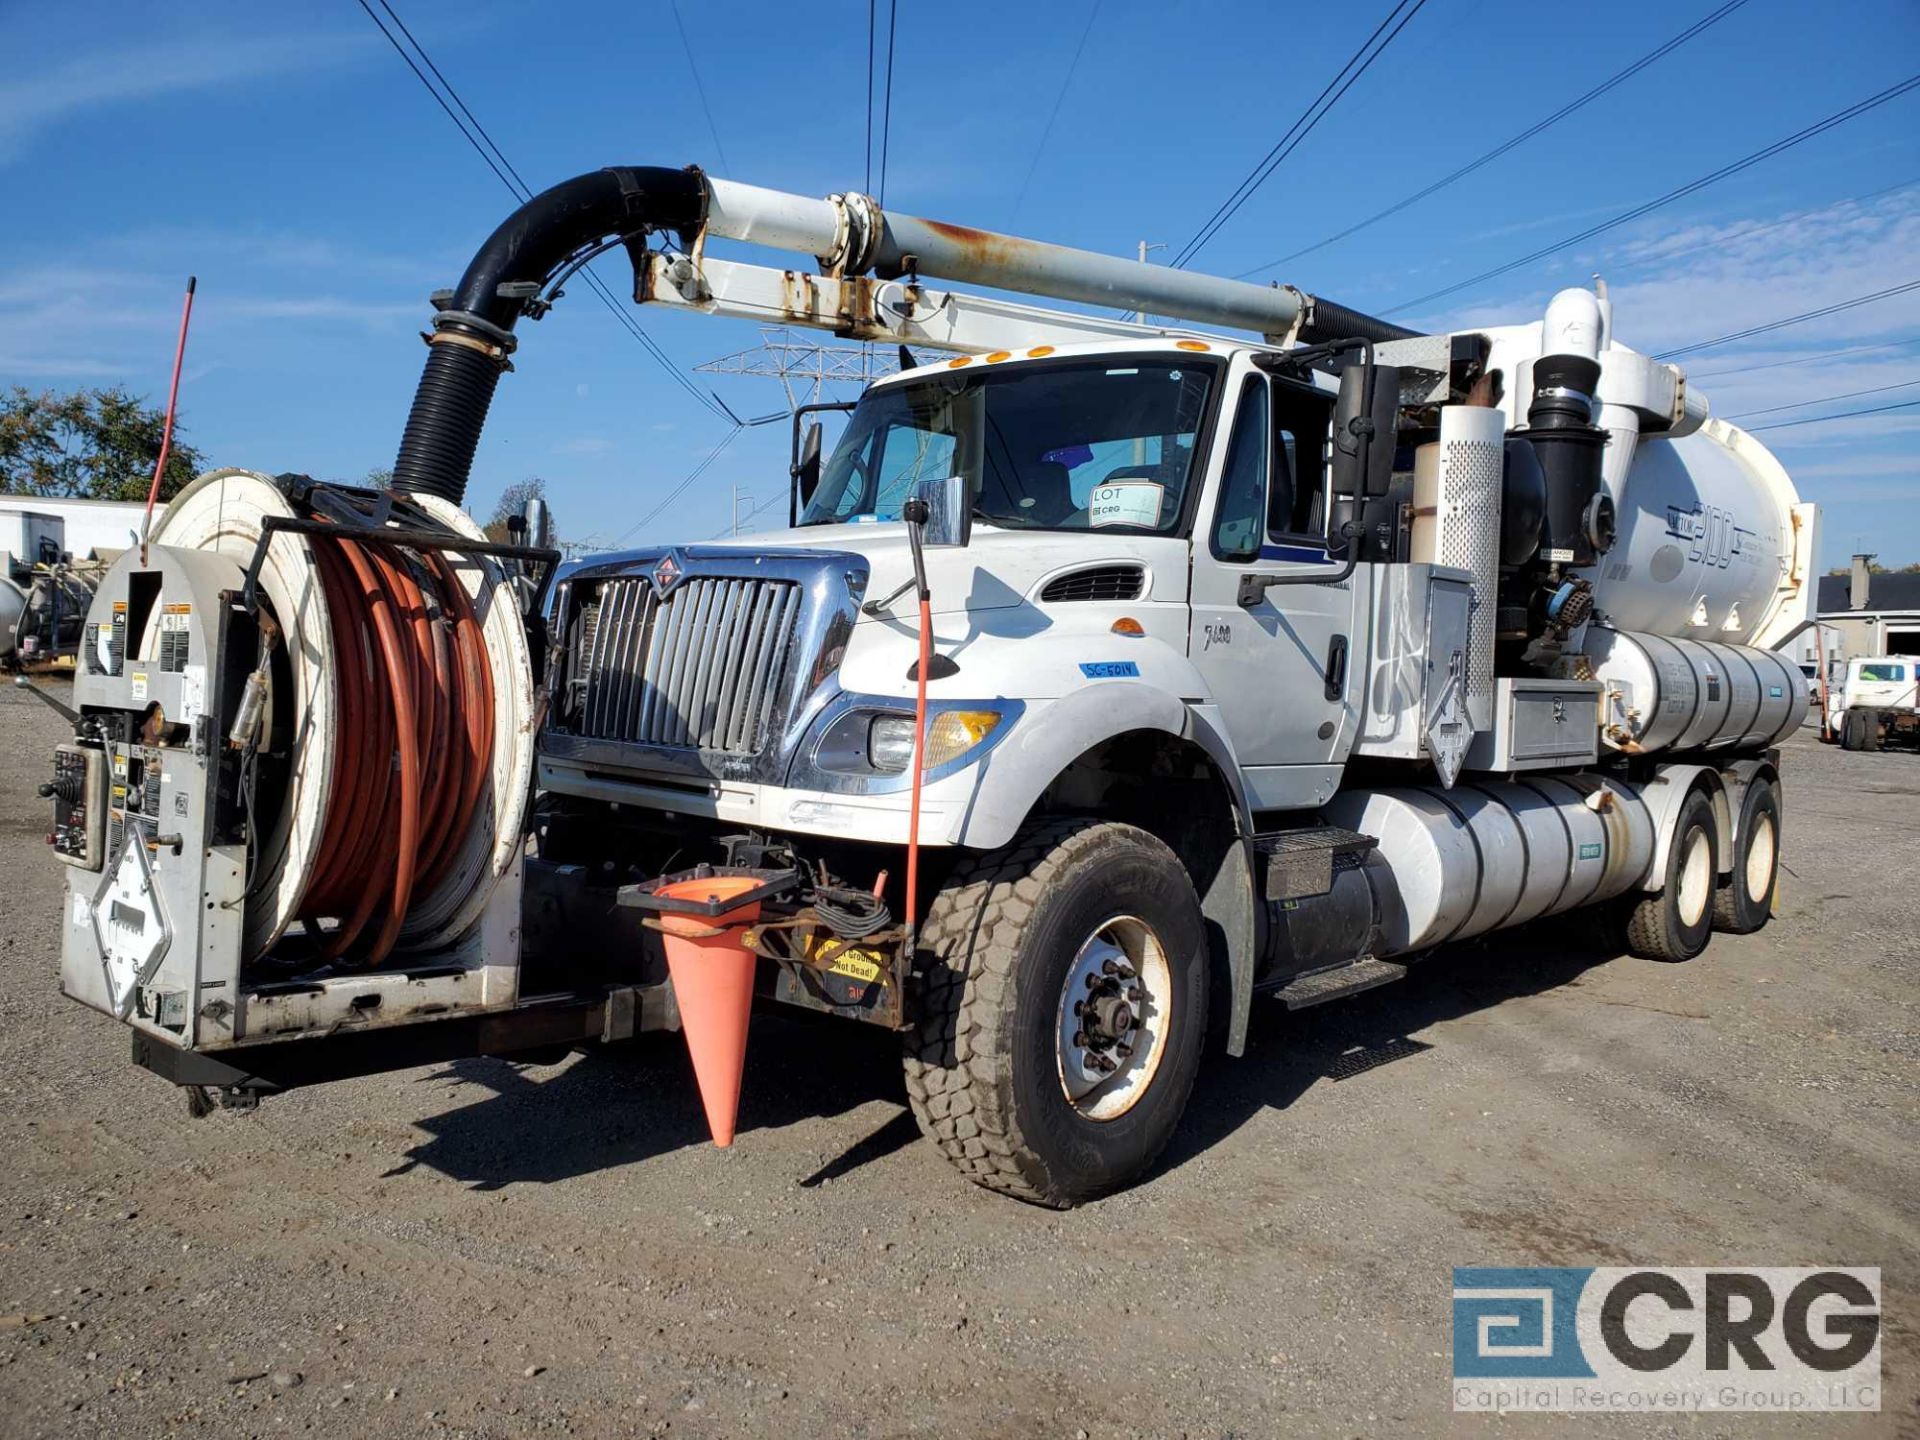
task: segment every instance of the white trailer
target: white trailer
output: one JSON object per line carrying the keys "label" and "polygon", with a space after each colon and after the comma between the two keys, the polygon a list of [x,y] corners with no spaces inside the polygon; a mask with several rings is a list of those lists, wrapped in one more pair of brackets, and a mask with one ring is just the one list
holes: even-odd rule
{"label": "white trailer", "polygon": [[[64,989],[135,1027],[137,1059],[172,1079],[241,1097],[455,1053],[526,1053],[682,1025],[658,941],[663,877],[731,875],[752,888],[759,996],[899,1029],[914,1112],[948,1157],[980,1184],[1041,1203],[1067,1205],[1125,1184],[1152,1164],[1180,1117],[1210,1028],[1237,1055],[1254,1003],[1305,1007],[1391,981],[1446,943],[1589,905],[1639,954],[1675,962],[1768,920],[1783,812],[1776,745],[1804,716],[1803,677],[1778,649],[1810,621],[1816,514],[1754,437],[1711,417],[1681,371],[1620,344],[1606,296],[1567,290],[1535,321],[1421,336],[1288,288],[1264,289],[889,213],[857,193],[809,200],[674,170],[607,170],[555,187],[509,218],[445,295],[389,499],[220,471],[179,498],[156,540],[168,571],[124,560],[94,609],[98,669],[75,684],[83,732],[62,763],[72,788],[115,781],[71,832]],[[816,424],[795,444],[793,526],[729,544],[655,544],[563,569],[543,614],[520,641],[512,570],[540,573],[540,555],[479,545],[454,507],[519,318],[543,315],[583,258],[622,241],[635,259],[637,300],[952,352],[870,386],[827,455]],[[484,800],[451,839],[464,856],[376,942],[315,898],[339,892],[327,841],[354,774],[405,772],[406,726],[360,735],[349,597],[323,573],[341,535],[413,556],[450,555],[484,620],[495,702]],[[179,589],[198,732],[151,724],[161,678],[131,686]],[[1178,321],[1153,327],[934,288],[935,279],[1139,310]],[[707,252],[729,238],[819,256],[818,271],[759,266]],[[195,794],[190,827],[135,796],[156,767]],[[241,710],[249,684],[272,691],[273,739]],[[366,886],[393,892],[385,851],[366,862]]]}

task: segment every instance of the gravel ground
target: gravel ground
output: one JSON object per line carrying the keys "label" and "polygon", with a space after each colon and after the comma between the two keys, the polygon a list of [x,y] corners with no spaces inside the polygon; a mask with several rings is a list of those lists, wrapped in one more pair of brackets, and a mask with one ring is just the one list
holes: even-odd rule
{"label": "gravel ground", "polygon": [[[1456,1264],[1880,1264],[1889,1300],[1882,1415],[1607,1419],[1585,1429],[1683,1435],[1917,1433],[1914,1293],[1920,1278],[1915,934],[1920,932],[1920,757],[1846,754],[1800,735],[1787,746],[1786,876],[1779,920],[1679,968],[1593,952],[1580,926],[1443,954],[1400,984],[1297,1016],[1261,1009],[1249,1059],[1211,1063],[1168,1158],[1145,1185],[1066,1215],[998,1199],[963,1182],[916,1134],[885,1035],[757,1020],[736,1149],[709,1148],[678,1037],[537,1069],[482,1060],[343,1083],[192,1121],[180,1093],[129,1064],[126,1032],[56,994],[56,867],[34,789],[62,724],[10,686],[0,692],[0,1333],[0,1433],[458,1435],[1222,1436],[1537,1433],[1566,1423],[1451,1414],[1449,1268]],[[1404,1057],[1337,1081],[1342,1056],[1403,1042]]]}

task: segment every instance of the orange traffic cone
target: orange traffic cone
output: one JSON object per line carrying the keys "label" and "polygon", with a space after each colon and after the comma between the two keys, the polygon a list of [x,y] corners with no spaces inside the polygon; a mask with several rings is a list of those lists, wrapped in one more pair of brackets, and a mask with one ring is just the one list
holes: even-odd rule
{"label": "orange traffic cone", "polygon": [[[742,941],[742,930],[758,918],[760,907],[756,901],[711,918],[664,912],[660,917],[668,966],[705,1113],[716,1147],[730,1147],[734,1137],[743,1073],[756,961]],[[760,882],[752,876],[718,876],[677,881],[656,891],[659,897],[701,901],[730,898],[756,887]]]}

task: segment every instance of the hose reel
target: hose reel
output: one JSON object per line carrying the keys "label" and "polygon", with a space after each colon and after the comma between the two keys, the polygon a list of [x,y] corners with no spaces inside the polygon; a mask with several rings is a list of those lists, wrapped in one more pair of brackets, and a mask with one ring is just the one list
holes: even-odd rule
{"label": "hose reel", "polygon": [[[250,691],[221,743],[240,753],[248,832],[243,961],[259,960],[296,925],[306,938],[284,957],[296,964],[379,965],[394,953],[430,951],[470,931],[517,850],[530,786],[534,679],[518,575],[539,572],[528,609],[536,616],[557,553],[489,542],[458,508],[429,494],[401,497],[219,470],[177,496],[153,543],[223,553],[246,566],[236,603],[260,617],[258,654],[223,659],[247,666]],[[261,764],[279,768],[256,786]]]}

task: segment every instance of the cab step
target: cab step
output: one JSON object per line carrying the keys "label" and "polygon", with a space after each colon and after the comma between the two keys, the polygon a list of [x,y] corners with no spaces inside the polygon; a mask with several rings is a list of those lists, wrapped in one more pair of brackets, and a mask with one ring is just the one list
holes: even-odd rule
{"label": "cab step", "polygon": [[1290,1010],[1298,1010],[1368,990],[1403,978],[1409,969],[1405,965],[1372,958],[1365,958],[1349,964],[1300,976],[1274,992]]}

